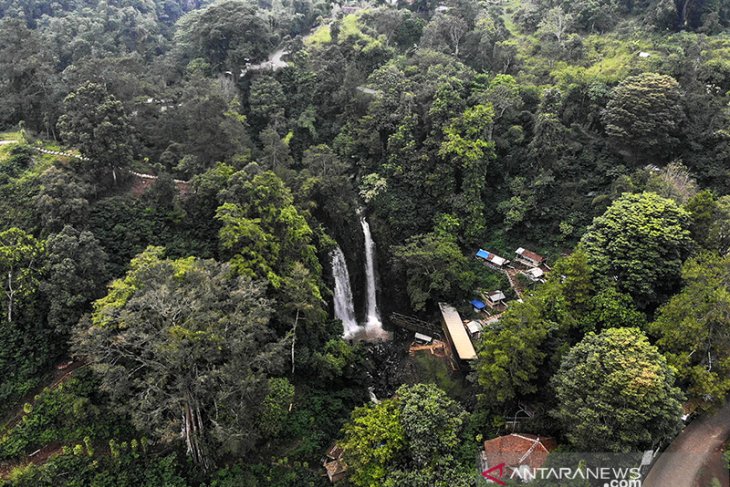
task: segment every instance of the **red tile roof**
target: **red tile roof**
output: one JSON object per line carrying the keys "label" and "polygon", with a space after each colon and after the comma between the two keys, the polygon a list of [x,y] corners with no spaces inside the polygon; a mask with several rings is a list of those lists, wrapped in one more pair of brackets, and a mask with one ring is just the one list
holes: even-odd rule
{"label": "red tile roof", "polygon": [[488,465],[493,466],[504,463],[508,466],[517,468],[521,465],[527,465],[532,469],[540,468],[544,463],[550,451],[558,447],[556,441],[550,437],[541,437],[529,434],[520,434],[516,433],[489,440],[484,442],[484,449],[486,456]]}
{"label": "red tile roof", "polygon": [[[526,249],[522,248],[520,248],[516,253],[521,256],[531,260],[534,262],[540,263],[545,260],[544,257],[543,257],[536,253]],[[522,252],[519,251],[522,250]]]}

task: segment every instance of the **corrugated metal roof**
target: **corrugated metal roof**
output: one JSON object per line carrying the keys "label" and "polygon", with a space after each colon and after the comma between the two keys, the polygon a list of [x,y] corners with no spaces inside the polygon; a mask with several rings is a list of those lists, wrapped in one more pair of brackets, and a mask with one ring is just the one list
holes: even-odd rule
{"label": "corrugated metal roof", "polygon": [[500,290],[496,290],[498,291],[494,291],[487,294],[488,299],[493,302],[501,301],[506,299],[506,298],[505,294]]}
{"label": "corrugated metal roof", "polygon": [[433,338],[427,335],[420,333],[416,332],[414,336],[415,339],[418,340],[423,341],[427,343],[431,343],[433,340]]}
{"label": "corrugated metal roof", "polygon": [[483,330],[483,326],[481,322],[475,320],[468,323],[467,327],[470,333],[473,334],[479,333]]}
{"label": "corrugated metal roof", "polygon": [[463,324],[460,316],[456,309],[446,303],[439,303],[440,310],[450,338],[460,359],[465,360],[473,360],[477,358],[476,352],[472,343]]}
{"label": "corrugated metal roof", "polygon": [[476,256],[494,264],[498,266],[503,266],[509,261],[495,254],[490,252],[483,249],[479,249],[476,253]]}

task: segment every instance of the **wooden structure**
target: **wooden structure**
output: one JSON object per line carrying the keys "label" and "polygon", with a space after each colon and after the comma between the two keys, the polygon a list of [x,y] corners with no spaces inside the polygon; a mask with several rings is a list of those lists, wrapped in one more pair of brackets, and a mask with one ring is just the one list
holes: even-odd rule
{"label": "wooden structure", "polygon": [[479,337],[483,329],[483,325],[481,321],[477,320],[472,320],[465,325],[471,337],[475,338]]}
{"label": "wooden structure", "polygon": [[421,320],[417,318],[393,312],[390,316],[390,323],[401,328],[417,333],[434,337],[442,337],[442,332],[438,325]]}
{"label": "wooden structure", "polygon": [[495,305],[503,303],[506,299],[505,294],[500,290],[495,290],[484,295],[487,301],[487,304],[494,306]]}
{"label": "wooden structure", "polygon": [[515,260],[529,267],[538,267],[545,262],[545,258],[536,253],[521,247],[515,251]]}
{"label": "wooden structure", "polygon": [[445,335],[450,344],[453,348],[457,357],[462,361],[471,361],[477,358],[476,352],[462,320],[457,310],[447,303],[439,303],[439,307],[442,315],[442,322]]}
{"label": "wooden structure", "polygon": [[335,483],[341,480],[346,476],[347,466],[343,459],[344,451],[337,443],[333,443],[327,451],[323,463],[327,476],[332,483]]}
{"label": "wooden structure", "polygon": [[522,273],[525,275],[533,282],[539,282],[543,281],[545,273],[540,267],[534,267]]}

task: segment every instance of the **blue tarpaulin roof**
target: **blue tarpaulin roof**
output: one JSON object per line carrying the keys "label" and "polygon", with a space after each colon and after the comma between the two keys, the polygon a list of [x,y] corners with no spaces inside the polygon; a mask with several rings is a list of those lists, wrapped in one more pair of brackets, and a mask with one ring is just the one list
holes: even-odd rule
{"label": "blue tarpaulin roof", "polygon": [[485,303],[480,300],[476,299],[474,299],[469,302],[473,305],[474,309],[475,308],[478,310],[480,310],[486,307]]}
{"label": "blue tarpaulin roof", "polygon": [[481,258],[483,259],[487,259],[489,256],[489,252],[486,251],[482,249],[479,249],[476,254],[476,256]]}

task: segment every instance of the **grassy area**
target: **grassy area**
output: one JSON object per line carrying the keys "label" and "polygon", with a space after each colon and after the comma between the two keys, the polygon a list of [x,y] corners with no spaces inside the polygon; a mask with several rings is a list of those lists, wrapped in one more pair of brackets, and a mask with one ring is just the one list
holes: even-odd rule
{"label": "grassy area", "polygon": [[5,132],[0,132],[0,141],[4,141],[11,140],[18,141],[22,140],[21,132],[19,131],[7,131]]}
{"label": "grassy area", "polygon": [[[379,42],[379,40],[363,31],[363,27],[360,21],[361,15],[367,11],[363,11],[356,13],[347,15],[338,21],[339,32],[337,41],[341,43],[350,39],[357,41],[355,44],[360,46],[365,49]],[[332,42],[332,38],[330,24],[321,26],[305,39],[305,44],[311,46],[323,45]]]}
{"label": "grassy area", "polygon": [[[21,135],[19,131],[13,132],[0,132],[0,141],[13,141],[18,142],[22,140]],[[16,147],[16,144],[1,143],[0,146],[0,161],[5,161],[10,155],[12,148]]]}
{"label": "grassy area", "polygon": [[319,27],[310,35],[306,37],[304,41],[305,45],[321,45],[331,43],[332,41],[331,33],[330,28],[330,24],[326,24]]}
{"label": "grassy area", "polygon": [[361,28],[359,25],[359,14],[351,14],[344,16],[341,22],[340,32],[340,36],[343,40],[349,37],[367,38],[370,37],[363,33]]}
{"label": "grassy area", "polygon": [[[23,147],[24,142],[23,137],[20,131],[8,131],[4,132],[0,132],[0,141],[14,141],[18,143],[10,143],[0,144],[0,168],[5,168],[6,174],[12,174],[12,178],[19,184],[33,179],[37,177],[41,174],[57,160],[59,156],[48,154],[44,154],[37,151],[32,151],[32,159],[33,163],[21,170],[13,170],[9,173],[6,164],[13,164],[14,152]],[[78,153],[78,151],[66,149],[54,142],[44,140],[39,138],[32,141],[30,145],[52,151],[61,151]]]}

